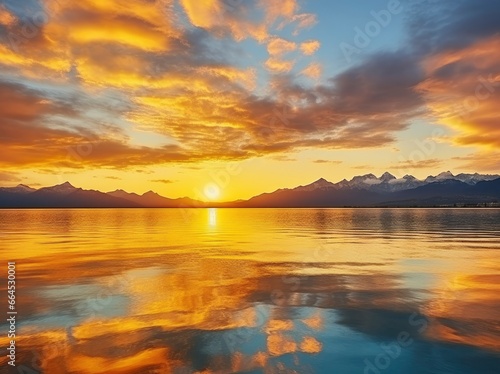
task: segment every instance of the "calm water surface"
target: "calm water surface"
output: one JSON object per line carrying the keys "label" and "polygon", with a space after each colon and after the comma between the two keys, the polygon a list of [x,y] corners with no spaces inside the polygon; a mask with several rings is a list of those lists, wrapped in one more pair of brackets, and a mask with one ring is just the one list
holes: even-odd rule
{"label": "calm water surface", "polygon": [[[6,309],[6,261],[17,261],[17,369],[10,371],[5,355],[0,356],[1,373],[115,373],[126,374],[201,373],[399,373],[500,373],[500,210],[488,209],[77,209],[58,210],[0,210],[0,251],[4,264],[1,273],[2,308]],[[5,348],[8,339],[2,332],[0,345]],[[0,330],[7,331],[4,321]]]}

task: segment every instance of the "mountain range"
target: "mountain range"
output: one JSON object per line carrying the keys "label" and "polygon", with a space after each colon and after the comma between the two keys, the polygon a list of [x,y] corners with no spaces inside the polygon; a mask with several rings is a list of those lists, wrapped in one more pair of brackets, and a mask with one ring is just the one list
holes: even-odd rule
{"label": "mountain range", "polygon": [[458,206],[484,204],[497,207],[500,200],[500,175],[462,174],[454,175],[448,171],[420,180],[408,174],[400,179],[387,172],[377,178],[373,173],[354,177],[349,181],[345,179],[335,184],[322,178],[312,183],[290,189],[279,189],[270,193],[264,193],[246,200],[227,202],[204,202],[191,199],[187,197],[175,199],[164,197],[150,190],[141,195],[120,190],[105,193],[95,190],[86,190],[75,187],[68,182],[53,186],[37,189],[21,184],[15,187],[0,187],[0,208],[7,208],[95,207],[108,208],[133,208],[144,207],[179,208],[214,207],[349,207],[435,206]]}

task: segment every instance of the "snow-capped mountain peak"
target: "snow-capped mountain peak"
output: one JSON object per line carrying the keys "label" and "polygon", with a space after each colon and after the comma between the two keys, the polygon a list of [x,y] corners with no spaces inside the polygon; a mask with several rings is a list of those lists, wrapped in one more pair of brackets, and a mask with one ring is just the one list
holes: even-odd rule
{"label": "snow-capped mountain peak", "polygon": [[390,173],[388,172],[384,172],[379,179],[384,182],[388,182],[388,181],[396,179],[396,177]]}
{"label": "snow-capped mountain peak", "polygon": [[455,176],[449,171],[448,171],[440,173],[435,177],[438,179],[451,179]]}
{"label": "snow-capped mountain peak", "polygon": [[448,180],[455,180],[460,181],[466,183],[470,185],[474,185],[479,182],[484,181],[490,181],[495,179],[500,178],[500,175],[494,175],[496,174],[491,175],[487,174],[483,175],[478,173],[470,174],[462,173],[455,176],[450,171],[446,171],[441,173],[436,176],[428,176],[425,180],[426,183],[442,182]]}
{"label": "snow-capped mountain peak", "polygon": [[53,186],[52,189],[65,190],[71,189],[75,189],[75,187],[69,182],[67,181],[63,183],[58,185]]}
{"label": "snow-capped mountain peak", "polygon": [[490,181],[495,179],[500,178],[500,175],[494,174],[486,174],[482,175],[478,173],[471,174],[461,173],[454,177],[454,179],[458,180],[465,183],[472,185],[474,185],[479,182],[484,181]]}
{"label": "snow-capped mountain peak", "polygon": [[57,185],[52,186],[50,187],[46,187],[39,190],[41,191],[62,194],[68,194],[77,190],[70,182],[65,182],[64,183]]}
{"label": "snow-capped mountain peak", "polygon": [[399,191],[416,188],[421,186],[426,183],[422,181],[411,175],[407,174],[401,178],[396,178],[385,181],[383,186],[387,186],[384,191],[390,192],[394,192]]}
{"label": "snow-capped mountain peak", "polygon": [[293,190],[302,191],[312,191],[316,189],[332,188],[336,186],[331,182],[330,182],[323,178],[321,178],[308,185],[303,186],[299,186]]}

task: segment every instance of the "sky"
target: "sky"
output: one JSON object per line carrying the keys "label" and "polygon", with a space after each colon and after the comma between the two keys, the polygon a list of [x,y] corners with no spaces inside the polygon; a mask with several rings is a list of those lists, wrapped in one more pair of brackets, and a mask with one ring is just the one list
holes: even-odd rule
{"label": "sky", "polygon": [[398,178],[410,173],[420,179],[443,171],[500,173],[500,3],[495,1],[433,0],[354,1],[350,0],[76,0],[0,0],[0,185],[9,186],[24,183],[36,188],[70,181],[74,186],[105,191],[121,189],[142,194],[150,189],[170,198],[186,196],[203,200],[236,200],[279,189],[307,184],[322,177],[333,182],[368,173],[379,175],[388,170]]}

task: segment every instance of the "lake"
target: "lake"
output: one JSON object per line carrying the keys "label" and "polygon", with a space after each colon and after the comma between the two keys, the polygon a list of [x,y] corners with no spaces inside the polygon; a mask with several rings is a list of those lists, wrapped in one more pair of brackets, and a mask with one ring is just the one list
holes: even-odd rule
{"label": "lake", "polygon": [[[60,209],[0,210],[2,311],[6,311],[7,261],[16,261],[16,365],[10,372],[6,356],[0,357],[1,373],[137,373],[141,374],[186,373],[360,373],[368,374],[397,373],[499,373],[500,362],[500,209]],[[8,347],[8,339],[2,332],[1,347]],[[7,331],[5,318],[0,330]]]}

